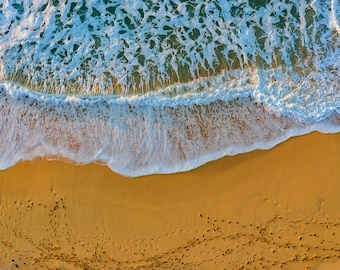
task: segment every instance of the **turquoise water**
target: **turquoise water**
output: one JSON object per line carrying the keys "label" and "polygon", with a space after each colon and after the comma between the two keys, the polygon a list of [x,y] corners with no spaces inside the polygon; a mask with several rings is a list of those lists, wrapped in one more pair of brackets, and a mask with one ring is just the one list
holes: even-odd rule
{"label": "turquoise water", "polygon": [[339,133],[340,83],[340,1],[177,1],[38,1],[5,1],[0,4],[0,168],[5,169],[22,160],[30,160],[38,157],[66,159],[78,164],[97,162],[107,164],[113,171],[129,176],[185,171],[226,155],[233,155],[259,149],[268,149],[291,137],[317,130],[326,133]]}

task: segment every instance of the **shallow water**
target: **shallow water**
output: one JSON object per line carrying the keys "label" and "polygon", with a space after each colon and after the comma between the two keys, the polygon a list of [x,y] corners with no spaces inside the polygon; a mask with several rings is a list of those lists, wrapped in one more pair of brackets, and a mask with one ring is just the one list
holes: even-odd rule
{"label": "shallow water", "polygon": [[261,5],[254,1],[138,1],[53,1],[27,1],[13,3],[7,0],[0,5],[0,88],[1,92],[0,159],[1,168],[5,169],[22,160],[29,160],[37,157],[60,158],[83,164],[95,161],[106,164],[113,170],[124,175],[135,176],[157,173],[170,173],[189,170],[214,159],[258,149],[268,149],[292,136],[300,135],[316,130],[327,133],[339,132],[340,84],[340,5],[339,1],[263,1]]}

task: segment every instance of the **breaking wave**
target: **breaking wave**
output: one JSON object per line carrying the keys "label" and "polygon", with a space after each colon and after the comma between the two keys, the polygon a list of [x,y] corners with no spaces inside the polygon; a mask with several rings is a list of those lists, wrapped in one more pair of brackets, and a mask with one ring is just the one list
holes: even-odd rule
{"label": "breaking wave", "polygon": [[8,1],[0,3],[0,165],[3,170],[22,160],[29,160],[39,157],[66,159],[79,164],[98,162],[106,164],[114,171],[129,176],[185,171],[226,155],[233,155],[257,149],[268,149],[290,137],[314,131],[333,133],[340,131],[340,54],[339,1],[260,1],[243,0],[237,1],[154,1],[150,0],[126,1],[74,1],[42,0]]}

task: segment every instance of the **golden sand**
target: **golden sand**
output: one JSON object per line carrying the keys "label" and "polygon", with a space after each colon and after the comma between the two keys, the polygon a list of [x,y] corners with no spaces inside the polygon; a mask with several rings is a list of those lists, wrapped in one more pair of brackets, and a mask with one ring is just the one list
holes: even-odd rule
{"label": "golden sand", "polygon": [[159,175],[130,179],[117,175],[105,167],[93,164],[85,166],[76,166],[60,162],[39,161],[32,163],[22,163],[0,173],[0,269],[46,269],[262,269],[340,269],[340,135],[313,134],[292,139],[268,151],[259,151],[218,160],[190,172],[171,175]]}

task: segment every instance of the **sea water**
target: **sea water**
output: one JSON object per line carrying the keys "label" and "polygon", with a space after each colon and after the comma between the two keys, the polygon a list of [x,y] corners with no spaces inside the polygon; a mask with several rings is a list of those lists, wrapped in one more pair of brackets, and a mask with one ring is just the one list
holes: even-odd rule
{"label": "sea water", "polygon": [[0,2],[0,168],[5,169],[23,160],[31,160],[38,157],[65,159],[78,164],[97,162],[108,165],[113,171],[129,176],[186,171],[223,156],[242,153],[257,149],[268,149],[291,137],[314,131],[333,133],[340,132],[340,1],[248,0],[229,1],[141,0],[114,1],[110,0],[77,1],[67,0],[5,0]]}

